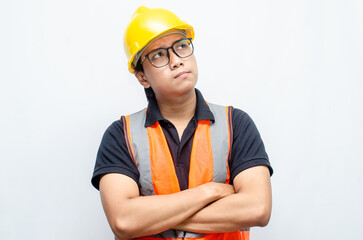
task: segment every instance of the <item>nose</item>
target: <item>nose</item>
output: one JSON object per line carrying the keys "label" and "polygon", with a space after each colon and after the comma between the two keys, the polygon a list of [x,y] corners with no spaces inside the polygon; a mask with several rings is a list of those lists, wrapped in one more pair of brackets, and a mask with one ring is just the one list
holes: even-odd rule
{"label": "nose", "polygon": [[173,69],[177,68],[182,65],[183,65],[183,60],[174,53],[173,49],[170,48],[169,50],[168,48],[170,61],[169,64],[170,68]]}

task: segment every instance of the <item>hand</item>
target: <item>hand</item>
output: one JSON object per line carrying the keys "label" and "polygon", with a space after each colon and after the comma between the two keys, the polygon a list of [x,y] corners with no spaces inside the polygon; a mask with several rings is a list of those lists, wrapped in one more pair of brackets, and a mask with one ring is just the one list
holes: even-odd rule
{"label": "hand", "polygon": [[235,193],[235,190],[233,186],[229,184],[210,182],[199,186],[199,187],[204,189],[214,200],[219,200],[217,199],[223,198],[227,196]]}

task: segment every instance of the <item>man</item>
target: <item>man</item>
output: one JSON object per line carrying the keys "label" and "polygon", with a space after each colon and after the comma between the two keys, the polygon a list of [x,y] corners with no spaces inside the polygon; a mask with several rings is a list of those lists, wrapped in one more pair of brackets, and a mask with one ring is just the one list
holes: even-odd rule
{"label": "man", "polygon": [[149,101],[148,108],[122,118],[111,125],[105,133],[98,153],[92,183],[100,191],[103,206],[110,226],[119,240],[133,238],[152,239],[249,239],[249,226],[265,226],[269,221],[271,209],[271,199],[270,176],[272,172],[263,143],[255,126],[247,114],[238,109],[220,106],[205,102],[202,95],[195,87],[198,76],[198,71],[192,41],[194,37],[194,29],[168,10],[140,7],[135,12],[125,32],[124,46],[129,60],[129,69],[136,77],[145,90]]}

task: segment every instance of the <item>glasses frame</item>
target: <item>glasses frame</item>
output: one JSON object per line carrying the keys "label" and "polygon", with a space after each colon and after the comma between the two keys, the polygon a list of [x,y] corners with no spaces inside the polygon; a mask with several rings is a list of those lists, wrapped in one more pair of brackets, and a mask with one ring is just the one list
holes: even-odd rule
{"label": "glasses frame", "polygon": [[[172,49],[173,53],[179,57],[180,58],[186,58],[190,56],[194,53],[194,47],[192,42],[192,38],[183,38],[173,43],[172,46],[171,46],[167,48],[159,48],[154,50],[150,52],[144,56],[140,63],[142,65],[146,58],[147,59],[148,59],[151,64],[155,67],[157,68],[161,68],[168,65],[170,62],[170,58],[169,49]],[[162,50],[160,49],[165,49],[167,53],[168,61],[167,63],[161,66],[155,66],[152,62],[149,57],[149,53],[150,54],[157,50]],[[192,51],[189,55],[181,57],[175,50],[174,47],[174,45],[183,40],[185,40],[185,39],[189,40]]]}

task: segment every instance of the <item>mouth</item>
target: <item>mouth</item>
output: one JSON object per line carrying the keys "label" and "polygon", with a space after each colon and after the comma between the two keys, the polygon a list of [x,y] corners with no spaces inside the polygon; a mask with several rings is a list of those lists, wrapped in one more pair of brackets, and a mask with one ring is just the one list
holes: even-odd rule
{"label": "mouth", "polygon": [[190,72],[187,71],[183,71],[179,73],[174,76],[174,78],[182,78],[187,76]]}

